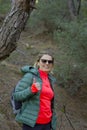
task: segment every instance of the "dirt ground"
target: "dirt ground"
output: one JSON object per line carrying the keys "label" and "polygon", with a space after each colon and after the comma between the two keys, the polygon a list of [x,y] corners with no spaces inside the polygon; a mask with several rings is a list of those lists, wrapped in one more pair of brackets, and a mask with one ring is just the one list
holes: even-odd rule
{"label": "dirt ground", "polygon": [[[38,33],[37,32],[33,33],[30,30],[26,29],[25,30],[21,35],[20,39],[18,42],[18,46],[16,50],[5,60],[0,63],[0,130],[21,130],[21,124],[19,124],[15,121],[15,117],[13,113],[12,114],[12,109],[10,103],[10,98],[11,92],[13,88],[21,77],[20,68],[25,65],[33,65],[36,56],[39,52],[41,50],[46,49],[50,49],[56,52],[58,48],[57,47],[55,43],[53,41],[51,37],[52,36],[48,36],[46,31]],[[58,123],[57,130],[87,130],[87,95],[85,92],[85,87],[75,96],[71,96],[62,88],[58,86],[57,85],[55,89],[56,97],[56,108],[58,120]]]}

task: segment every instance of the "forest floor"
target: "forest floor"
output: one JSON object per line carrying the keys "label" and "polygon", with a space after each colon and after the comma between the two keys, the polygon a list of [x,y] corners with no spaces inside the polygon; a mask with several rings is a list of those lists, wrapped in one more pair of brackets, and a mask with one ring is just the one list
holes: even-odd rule
{"label": "forest floor", "polygon": [[[33,32],[31,30],[27,29],[25,29],[25,30],[21,35],[20,39],[18,42],[18,46],[16,50],[5,60],[0,63],[0,130],[21,130],[21,124],[19,124],[15,121],[15,117],[13,113],[12,114],[12,109],[10,103],[10,98],[11,92],[13,88],[17,83],[20,78],[21,78],[21,74],[19,70],[22,66],[27,65],[33,65],[33,64],[35,60],[36,56],[40,50],[46,49],[50,49],[54,51],[55,53],[58,49],[58,48],[51,38],[51,36],[47,35],[47,33],[48,32],[44,31],[38,33],[37,31]],[[64,88],[58,87],[55,88],[56,98],[56,108],[58,119],[58,123],[57,130],[87,130],[87,95],[82,95],[85,94],[85,90],[83,86],[83,89],[75,96],[70,96],[69,93],[66,92]],[[64,105],[66,109],[65,113],[64,111]]]}

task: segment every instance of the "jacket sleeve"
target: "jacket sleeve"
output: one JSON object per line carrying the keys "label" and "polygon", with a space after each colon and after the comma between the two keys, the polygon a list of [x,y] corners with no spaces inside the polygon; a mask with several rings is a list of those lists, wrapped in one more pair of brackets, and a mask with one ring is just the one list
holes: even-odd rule
{"label": "jacket sleeve", "polygon": [[30,73],[26,73],[28,74],[24,75],[24,77],[20,80],[16,86],[14,95],[13,95],[15,100],[22,101],[23,101],[29,98],[35,94],[31,91],[31,87],[33,80],[33,75]]}

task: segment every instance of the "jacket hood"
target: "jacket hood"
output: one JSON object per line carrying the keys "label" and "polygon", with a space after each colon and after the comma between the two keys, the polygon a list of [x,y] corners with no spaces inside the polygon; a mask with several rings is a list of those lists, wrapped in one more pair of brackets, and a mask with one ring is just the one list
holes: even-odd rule
{"label": "jacket hood", "polygon": [[29,72],[37,75],[38,73],[38,72],[37,68],[30,66],[25,66],[21,68],[21,70],[25,75],[25,73],[29,73]]}

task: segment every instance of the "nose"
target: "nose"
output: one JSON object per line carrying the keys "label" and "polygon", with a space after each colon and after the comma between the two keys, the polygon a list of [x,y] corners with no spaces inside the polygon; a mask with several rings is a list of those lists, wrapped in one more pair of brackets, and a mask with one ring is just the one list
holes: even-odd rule
{"label": "nose", "polygon": [[47,64],[49,64],[47,60],[46,63]]}

